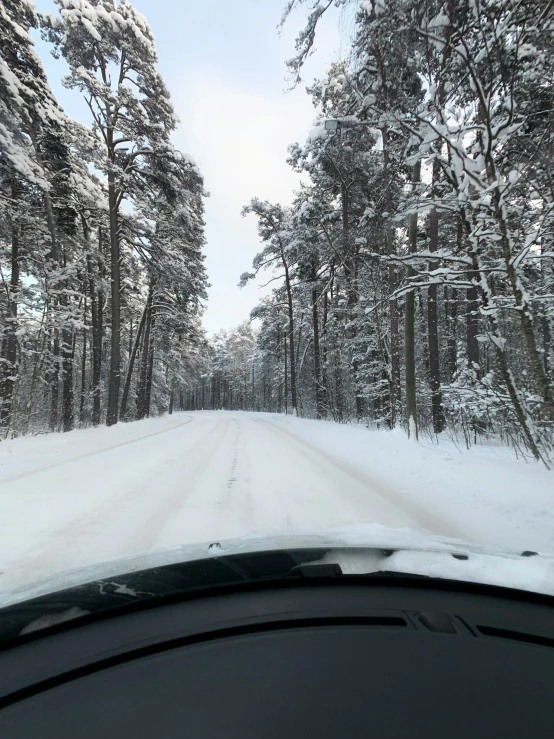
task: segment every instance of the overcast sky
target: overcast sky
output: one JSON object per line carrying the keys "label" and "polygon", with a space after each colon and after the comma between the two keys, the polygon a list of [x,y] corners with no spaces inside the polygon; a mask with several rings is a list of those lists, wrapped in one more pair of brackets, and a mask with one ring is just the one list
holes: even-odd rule
{"label": "overcast sky", "polygon": [[[134,0],[134,4],[148,19],[156,37],[160,70],[171,92],[180,123],[174,139],[178,148],[192,155],[202,171],[210,197],[206,204],[207,266],[211,288],[204,324],[211,334],[221,328],[231,329],[247,318],[262,293],[254,283],[239,291],[237,284],[241,273],[248,270],[259,247],[254,218],[241,219],[240,210],[253,196],[288,203],[299,178],[286,165],[287,146],[294,141],[305,142],[316,114],[303,86],[287,94],[285,60],[294,54],[294,37],[305,19],[304,10],[296,12],[280,38],[276,30],[286,0]],[[333,59],[342,55],[345,33],[337,15],[333,15],[321,26],[316,53],[309,61],[304,76],[306,83],[324,74]],[[51,58],[42,42],[37,42],[57,100],[70,116],[89,123],[90,117],[78,92],[65,90],[59,82],[66,65]],[[53,0],[34,0],[38,10],[54,11]]]}

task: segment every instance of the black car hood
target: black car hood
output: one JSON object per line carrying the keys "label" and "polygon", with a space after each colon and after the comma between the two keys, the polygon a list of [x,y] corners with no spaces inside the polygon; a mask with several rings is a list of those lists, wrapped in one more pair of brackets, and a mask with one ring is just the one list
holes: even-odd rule
{"label": "black car hood", "polygon": [[356,576],[377,577],[381,574],[431,578],[512,588],[550,595],[554,595],[554,558],[530,551],[508,552],[441,540],[423,547],[347,546],[338,538],[311,536],[263,538],[255,541],[233,540],[128,558],[81,570],[67,572],[26,589],[8,594],[0,614],[0,649],[2,644],[77,619],[89,618],[121,609],[150,606],[164,600],[179,599],[219,588],[244,585],[248,586],[291,578]]}

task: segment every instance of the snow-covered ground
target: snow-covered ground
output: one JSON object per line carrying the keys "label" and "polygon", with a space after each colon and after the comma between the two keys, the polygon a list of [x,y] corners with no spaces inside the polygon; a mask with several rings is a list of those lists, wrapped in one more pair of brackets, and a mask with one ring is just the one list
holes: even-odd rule
{"label": "snow-covered ground", "polygon": [[[507,450],[458,451],[453,445],[432,446],[411,442],[400,432],[377,432],[362,428],[267,414],[207,412],[180,414],[131,424],[0,442],[0,593],[6,593],[60,572],[123,557],[213,541],[296,534],[311,535],[331,531],[356,544],[422,545],[439,537],[466,541],[473,545],[554,553],[554,474],[538,465],[515,459]],[[554,578],[554,560],[548,557],[549,570]]]}

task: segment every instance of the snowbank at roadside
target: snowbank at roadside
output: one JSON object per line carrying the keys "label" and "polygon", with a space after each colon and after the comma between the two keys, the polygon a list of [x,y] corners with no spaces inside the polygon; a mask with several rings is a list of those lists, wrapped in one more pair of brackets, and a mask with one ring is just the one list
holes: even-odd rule
{"label": "snowbank at roadside", "polygon": [[278,425],[305,442],[328,449],[334,458],[360,469],[381,485],[395,490],[441,517],[454,518],[461,528],[474,532],[474,540],[509,549],[532,549],[554,553],[554,471],[548,471],[541,463],[517,458],[512,450],[504,447],[474,447],[469,450],[459,449],[446,439],[437,445],[409,440],[400,429],[391,432],[371,430],[359,425],[338,425],[331,422],[300,419],[274,414],[259,414],[273,424]]}

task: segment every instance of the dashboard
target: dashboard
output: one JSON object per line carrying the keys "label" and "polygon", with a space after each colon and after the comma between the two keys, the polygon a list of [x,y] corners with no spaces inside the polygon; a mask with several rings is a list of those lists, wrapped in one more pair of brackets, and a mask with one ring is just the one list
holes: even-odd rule
{"label": "dashboard", "polygon": [[225,588],[143,608],[111,612],[90,620],[70,622],[6,644],[0,653],[0,736],[10,739],[116,737],[278,739],[349,737],[554,737],[554,609],[550,598],[500,589],[424,580],[313,577],[301,580]]}

